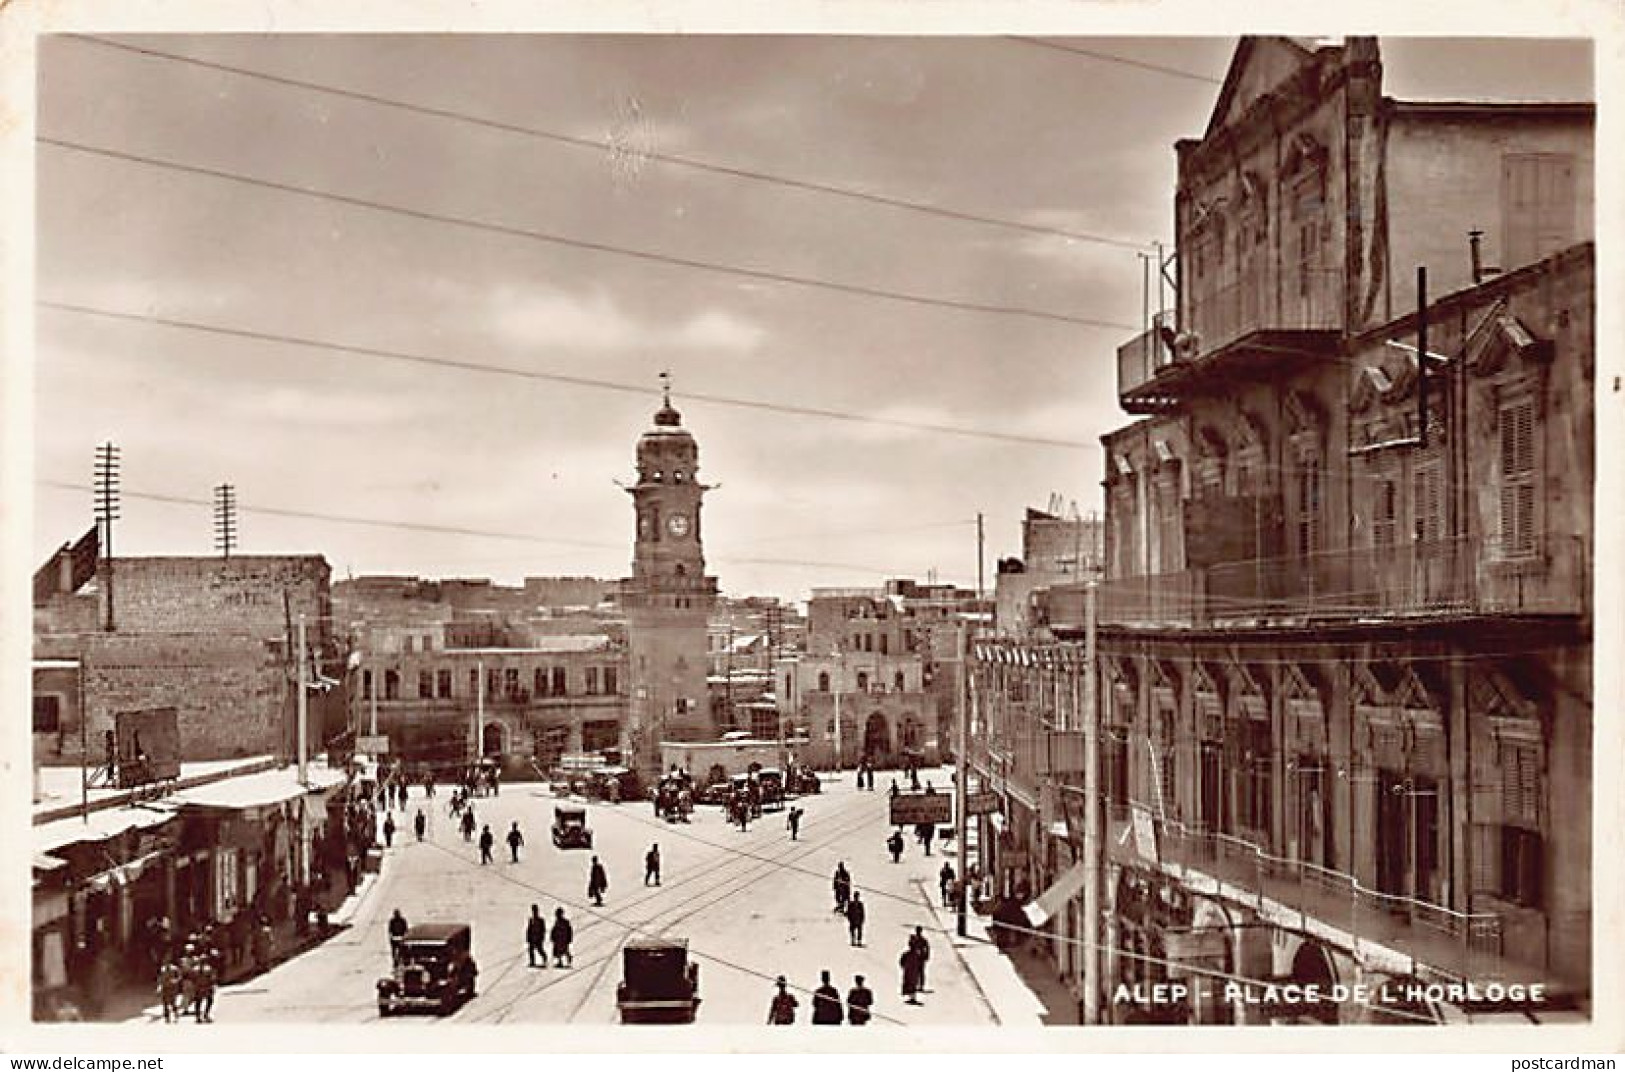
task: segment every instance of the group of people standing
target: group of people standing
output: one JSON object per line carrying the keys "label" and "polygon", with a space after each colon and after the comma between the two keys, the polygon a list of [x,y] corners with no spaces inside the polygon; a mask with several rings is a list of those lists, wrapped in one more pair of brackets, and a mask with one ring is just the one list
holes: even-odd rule
{"label": "group of people standing", "polygon": [[[873,1015],[874,995],[861,974],[856,975],[843,1003],[841,995],[832,982],[830,970],[822,970],[820,986],[814,990],[812,996],[811,1023],[837,1025],[841,1024],[862,1025],[869,1023]],[[771,1025],[791,1025],[795,1023],[799,1000],[790,992],[787,979],[780,975],[776,980],[776,991],[771,999],[767,1022]]]}
{"label": "group of people standing", "polygon": [[166,955],[158,970],[157,990],[165,1023],[176,1022],[190,1014],[199,1023],[211,1022],[215,997],[224,965],[224,954],[215,942],[212,930],[189,935],[177,958]]}
{"label": "group of people standing", "polygon": [[574,965],[570,946],[573,941],[573,926],[562,907],[556,908],[551,933],[538,905],[533,904],[526,928],[525,937],[530,968],[538,967],[537,961],[540,956],[540,967],[545,968],[549,967],[548,944],[550,939],[553,966],[561,968]]}

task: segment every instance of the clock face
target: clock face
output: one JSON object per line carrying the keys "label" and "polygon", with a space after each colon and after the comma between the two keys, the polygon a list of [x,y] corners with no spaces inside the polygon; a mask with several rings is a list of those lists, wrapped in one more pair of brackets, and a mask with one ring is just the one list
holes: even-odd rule
{"label": "clock face", "polygon": [[672,535],[678,537],[683,537],[689,532],[689,522],[685,515],[679,514],[675,514],[668,519],[668,528]]}

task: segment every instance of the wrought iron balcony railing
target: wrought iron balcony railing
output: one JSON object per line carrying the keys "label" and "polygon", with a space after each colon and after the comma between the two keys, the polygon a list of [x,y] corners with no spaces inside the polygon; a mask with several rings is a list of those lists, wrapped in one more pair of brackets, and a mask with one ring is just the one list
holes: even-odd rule
{"label": "wrought iron balcony railing", "polygon": [[1589,575],[1586,541],[1578,535],[1548,536],[1534,555],[1505,556],[1497,540],[1479,537],[1246,560],[1190,570],[1110,579],[1102,586],[1099,619],[1102,623],[1202,628],[1435,615],[1498,613],[1584,614],[1588,611]]}
{"label": "wrought iron balcony railing", "polygon": [[1304,331],[1342,329],[1344,312],[1344,273],[1336,267],[1295,267],[1278,276],[1268,272],[1250,273],[1226,285],[1208,289],[1193,287],[1185,302],[1181,331],[1193,332],[1198,339],[1196,356],[1201,357],[1244,335],[1261,330]]}
{"label": "wrought iron balcony railing", "polygon": [[[1495,913],[1458,911],[1425,898],[1378,890],[1362,884],[1356,876],[1302,860],[1275,855],[1257,843],[1234,835],[1157,817],[1154,821],[1160,865],[1196,886],[1206,878],[1222,884],[1225,896],[1260,910],[1293,913],[1305,929],[1311,920],[1345,933],[1355,942],[1374,942],[1410,959],[1413,972],[1419,965],[1466,979],[1490,981],[1517,970],[1503,957],[1501,917]],[[1114,846],[1131,845],[1128,817],[1112,816]]]}

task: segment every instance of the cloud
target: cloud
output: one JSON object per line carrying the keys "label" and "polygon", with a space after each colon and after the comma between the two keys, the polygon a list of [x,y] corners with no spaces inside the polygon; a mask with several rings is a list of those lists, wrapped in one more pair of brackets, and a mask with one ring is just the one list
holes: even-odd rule
{"label": "cloud", "polygon": [[742,354],[756,350],[765,334],[762,327],[720,309],[707,309],[670,323],[659,323],[632,314],[602,289],[580,297],[549,289],[522,290],[503,286],[488,296],[483,313],[475,320],[510,345],[525,348],[551,348],[600,351],[663,349],[681,349]]}

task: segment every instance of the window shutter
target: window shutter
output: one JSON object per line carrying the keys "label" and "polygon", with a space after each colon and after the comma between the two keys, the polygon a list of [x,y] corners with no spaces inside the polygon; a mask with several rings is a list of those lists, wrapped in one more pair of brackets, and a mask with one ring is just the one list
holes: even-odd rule
{"label": "window shutter", "polygon": [[1471,876],[1473,893],[1499,894],[1500,890],[1500,866],[1502,849],[1499,825],[1475,822],[1471,829],[1471,847],[1472,857]]}
{"label": "window shutter", "polygon": [[1539,259],[1572,243],[1576,233],[1576,201],[1575,160],[1571,154],[1512,154],[1503,158],[1502,181],[1502,225],[1504,237],[1502,267],[1511,270]]}
{"label": "window shutter", "polygon": [[1540,829],[1540,785],[1539,756],[1536,748],[1526,744],[1503,742],[1501,746],[1502,800],[1503,822],[1536,830]]}

